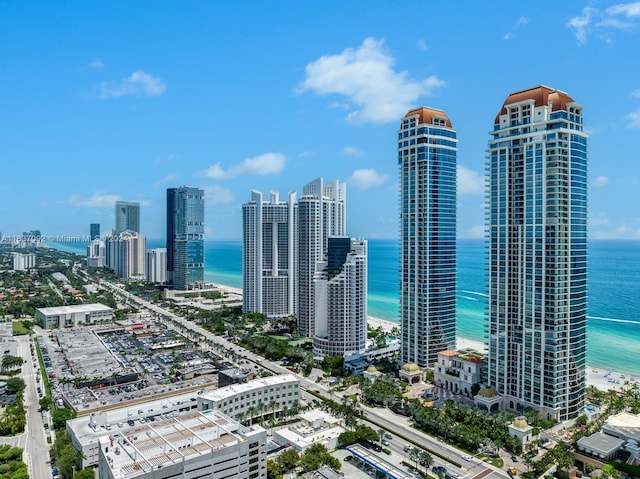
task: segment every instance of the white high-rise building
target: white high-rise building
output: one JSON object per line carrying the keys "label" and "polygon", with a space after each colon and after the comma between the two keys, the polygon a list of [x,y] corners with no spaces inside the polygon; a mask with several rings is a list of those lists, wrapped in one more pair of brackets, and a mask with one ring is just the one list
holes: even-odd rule
{"label": "white high-rise building", "polygon": [[271,191],[269,201],[263,201],[262,192],[252,191],[250,200],[243,205],[243,312],[259,312],[271,317],[281,317],[295,314],[297,301],[297,216],[296,193],[292,191],[288,195],[287,201],[280,201],[278,192]]}
{"label": "white high-rise building", "polygon": [[330,237],[328,241],[327,261],[319,262],[315,278],[315,319],[314,356],[330,356],[334,355],[347,356],[363,353],[366,349],[367,329],[367,242],[346,237]]}
{"label": "white high-rise building", "polygon": [[314,277],[316,270],[316,263],[323,260],[327,251],[327,241],[330,236],[346,236],[346,184],[335,181],[324,185],[322,178],[318,178],[306,185],[303,189],[303,195],[298,201],[298,289],[299,293],[298,314],[298,333],[302,336],[311,337],[315,336],[315,316]]}
{"label": "white high-rise building", "polygon": [[495,119],[488,147],[489,314],[487,372],[487,383],[503,395],[506,408],[517,412],[527,407],[537,408],[544,417],[562,421],[576,416],[583,409],[585,397],[585,378],[587,287],[587,136],[584,130],[582,113],[583,107],[565,93],[545,86],[539,86],[508,95]]}
{"label": "white high-rise building", "polygon": [[146,277],[147,281],[157,283],[164,283],[166,279],[167,252],[166,248],[156,248],[147,250],[146,257]]}
{"label": "white high-rise building", "polygon": [[114,270],[119,277],[131,279],[146,279],[146,237],[138,233],[127,231],[116,236],[107,238],[105,245],[106,256],[105,261],[108,268]]}
{"label": "white high-rise building", "polygon": [[416,364],[421,367],[433,366],[440,351],[455,348],[456,314],[456,177],[457,136],[451,122],[445,112],[432,108],[422,107],[408,112],[403,119],[398,134],[398,163],[400,170],[400,247],[400,312],[401,344],[400,361],[404,364]]}
{"label": "white high-rise building", "polygon": [[32,253],[25,254],[14,252],[12,255],[12,270],[17,271],[23,271],[35,268],[36,260],[36,255]]}
{"label": "white high-rise building", "polygon": [[104,241],[99,239],[92,239],[87,247],[87,254],[86,263],[87,267],[104,267],[105,265],[106,250]]}

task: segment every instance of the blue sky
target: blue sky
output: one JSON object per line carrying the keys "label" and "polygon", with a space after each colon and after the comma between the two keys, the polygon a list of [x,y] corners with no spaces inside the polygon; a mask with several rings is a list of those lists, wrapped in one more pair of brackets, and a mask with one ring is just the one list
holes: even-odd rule
{"label": "blue sky", "polygon": [[141,229],[150,238],[164,237],[166,187],[187,185],[205,188],[208,239],[241,239],[241,204],[250,198],[250,190],[298,191],[316,177],[347,182],[347,226],[350,236],[393,239],[398,233],[398,172],[396,160],[396,130],[408,109],[425,104],[446,111],[459,135],[458,225],[459,237],[478,237],[484,228],[483,181],[486,147],[495,116],[510,92],[544,84],[564,91],[582,105],[589,134],[590,238],[640,238],[640,2],[437,2],[433,1],[247,2],[32,2],[25,0],[0,3],[0,231],[6,235],[39,228],[46,235],[88,235],[90,222],[101,223],[103,233],[114,226],[114,204],[117,199],[142,202]]}

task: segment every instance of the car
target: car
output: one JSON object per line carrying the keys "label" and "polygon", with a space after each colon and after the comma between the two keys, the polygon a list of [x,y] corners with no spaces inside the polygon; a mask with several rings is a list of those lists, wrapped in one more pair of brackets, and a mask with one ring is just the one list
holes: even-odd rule
{"label": "car", "polygon": [[392,438],[393,440],[393,436],[389,433],[385,433],[384,435],[385,439],[391,440]]}
{"label": "car", "polygon": [[519,460],[517,456],[513,455],[512,454],[511,459],[514,462],[519,462]]}
{"label": "car", "polygon": [[136,423],[132,420],[130,418],[127,422],[128,425],[130,426],[134,426],[135,424]]}
{"label": "car", "polygon": [[353,456],[349,455],[344,458],[345,463],[346,462],[349,462],[353,460]]}
{"label": "car", "polygon": [[441,472],[446,474],[447,470],[446,467],[442,466],[434,466],[432,469],[432,470],[434,473]]}
{"label": "car", "polygon": [[460,457],[462,458],[462,459],[466,461],[471,461],[472,457],[468,455],[464,455]]}
{"label": "car", "polygon": [[383,439],[382,444],[386,446],[390,445],[389,441],[385,440],[384,441]]}

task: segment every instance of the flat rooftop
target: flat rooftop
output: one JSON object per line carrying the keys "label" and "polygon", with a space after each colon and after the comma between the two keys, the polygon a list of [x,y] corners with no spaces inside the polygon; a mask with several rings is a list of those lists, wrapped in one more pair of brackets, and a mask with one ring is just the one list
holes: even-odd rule
{"label": "flat rooftop", "polygon": [[201,396],[203,399],[207,399],[214,402],[226,399],[230,396],[246,392],[250,392],[260,387],[279,386],[284,384],[300,382],[298,381],[300,380],[293,375],[287,374],[279,375],[256,379],[244,383],[231,385],[209,392],[207,392]]}
{"label": "flat rooftop", "polygon": [[100,446],[115,477],[127,478],[145,474],[153,469],[185,461],[212,451],[235,445],[244,440],[244,433],[251,433],[259,428],[245,427],[216,411],[201,412],[192,411],[170,419],[141,426],[129,431],[125,430],[116,437],[107,435],[100,438]]}
{"label": "flat rooftop", "polygon": [[37,308],[37,312],[38,311],[47,316],[52,315],[58,315],[71,314],[85,312],[113,311],[111,307],[98,303],[94,303],[92,304],[83,304],[62,306],[42,308]]}

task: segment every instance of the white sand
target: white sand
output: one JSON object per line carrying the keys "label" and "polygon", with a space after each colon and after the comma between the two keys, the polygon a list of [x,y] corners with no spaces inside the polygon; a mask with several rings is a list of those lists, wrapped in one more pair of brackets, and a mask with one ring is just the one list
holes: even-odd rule
{"label": "white sand", "polygon": [[[637,378],[625,373],[594,368],[586,365],[586,384],[605,391],[610,390],[620,390],[624,386],[626,382],[631,383],[636,382],[640,383]],[[486,354],[486,348],[483,342],[466,338],[457,337],[456,346],[458,350],[469,348]],[[397,323],[369,316],[368,321],[369,326],[375,329],[381,327],[386,331],[390,331],[395,327],[400,327]],[[613,382],[609,382],[610,377]],[[619,381],[619,383],[614,382]]]}

